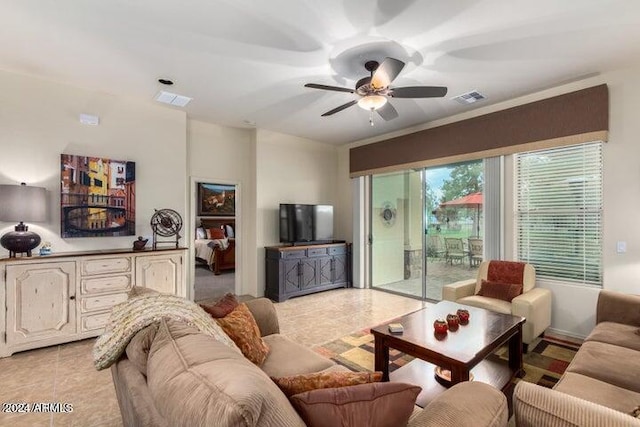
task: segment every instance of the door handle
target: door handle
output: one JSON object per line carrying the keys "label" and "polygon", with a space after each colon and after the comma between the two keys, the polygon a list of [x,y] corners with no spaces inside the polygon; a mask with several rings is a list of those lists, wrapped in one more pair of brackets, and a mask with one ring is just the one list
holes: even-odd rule
{"label": "door handle", "polygon": [[75,300],[76,296],[75,298],[75,295],[71,295],[70,298],[70,300]]}

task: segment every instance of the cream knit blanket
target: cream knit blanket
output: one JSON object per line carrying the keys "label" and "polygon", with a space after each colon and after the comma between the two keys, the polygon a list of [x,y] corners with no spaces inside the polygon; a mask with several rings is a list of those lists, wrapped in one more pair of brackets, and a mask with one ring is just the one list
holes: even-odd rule
{"label": "cream knit blanket", "polygon": [[136,333],[147,326],[164,318],[168,318],[185,322],[230,347],[240,351],[236,345],[214,320],[198,304],[180,297],[172,295],[155,293],[136,296],[114,306],[104,332],[97,340],[93,349],[94,365],[98,371],[107,368],[119,359],[129,342]]}

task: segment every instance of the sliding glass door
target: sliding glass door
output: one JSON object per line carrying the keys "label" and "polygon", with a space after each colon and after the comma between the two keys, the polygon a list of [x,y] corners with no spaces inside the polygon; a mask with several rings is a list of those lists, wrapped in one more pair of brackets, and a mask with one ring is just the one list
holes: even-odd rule
{"label": "sliding glass door", "polygon": [[423,274],[424,266],[423,245],[424,235],[422,194],[423,190],[422,171],[409,170],[397,173],[372,176],[371,187],[371,221],[370,228],[371,250],[371,282],[373,287],[418,297],[424,298],[424,287]]}
{"label": "sliding glass door", "polygon": [[483,205],[483,160],[389,174],[374,175],[371,179],[370,237],[371,241],[371,287],[436,301],[442,300],[442,288],[445,284],[476,277],[477,268],[483,257],[484,212]]}

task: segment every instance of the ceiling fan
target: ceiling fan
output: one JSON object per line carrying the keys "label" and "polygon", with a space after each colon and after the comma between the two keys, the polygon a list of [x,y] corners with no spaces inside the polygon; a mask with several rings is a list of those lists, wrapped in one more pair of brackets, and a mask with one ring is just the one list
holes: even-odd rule
{"label": "ceiling fan", "polygon": [[[397,77],[406,64],[398,59],[387,57],[381,64],[376,61],[367,61],[364,65],[365,69],[371,73],[370,77],[365,77],[357,81],[355,89],[311,83],[307,83],[304,87],[333,91],[353,93],[357,94],[360,98],[348,102],[322,114],[323,117],[332,115],[357,104],[362,108],[371,112],[376,111],[386,122],[398,117],[398,112],[388,101],[388,97],[399,98],[420,98],[443,97],[447,94],[447,87],[431,86],[389,87],[392,81]],[[373,126],[372,115],[369,122]]]}

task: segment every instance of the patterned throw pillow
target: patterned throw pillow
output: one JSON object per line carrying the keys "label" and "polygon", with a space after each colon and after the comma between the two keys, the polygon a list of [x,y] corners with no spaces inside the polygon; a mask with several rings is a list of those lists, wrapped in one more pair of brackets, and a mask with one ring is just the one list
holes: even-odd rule
{"label": "patterned throw pillow", "polygon": [[522,284],[507,284],[489,281],[483,279],[481,283],[481,288],[477,295],[486,297],[499,299],[510,302],[517,296],[522,294],[523,286]]}
{"label": "patterned throw pillow", "polygon": [[239,305],[230,313],[226,317],[214,319],[222,328],[227,335],[234,341],[246,358],[258,366],[263,364],[270,350],[268,346],[261,337],[258,325],[245,303]]}
{"label": "patterned throw pillow", "polygon": [[222,318],[226,316],[234,310],[239,304],[239,302],[234,294],[230,293],[226,293],[220,300],[213,304],[200,304],[201,307],[215,319],[218,318]]}
{"label": "patterned throw pillow", "polygon": [[291,396],[290,401],[307,426],[315,427],[331,427],[345,425],[345,419],[353,426],[386,427],[406,426],[413,411],[416,399],[421,390],[419,386],[410,384],[391,382],[384,382],[315,390]]}
{"label": "patterned throw pillow", "polygon": [[197,227],[196,230],[196,239],[206,239],[207,236],[206,233],[205,229],[202,227]]}
{"label": "patterned throw pillow", "polygon": [[640,419],[640,405],[633,410],[628,414],[631,415],[633,417]]}
{"label": "patterned throw pillow", "polygon": [[343,387],[377,382],[381,381],[382,376],[381,372],[332,372],[322,372],[285,377],[271,378],[287,397],[313,390],[328,388]]}

